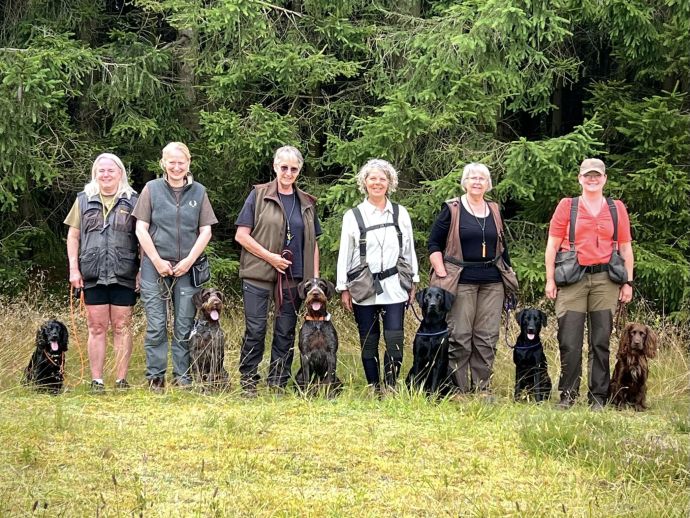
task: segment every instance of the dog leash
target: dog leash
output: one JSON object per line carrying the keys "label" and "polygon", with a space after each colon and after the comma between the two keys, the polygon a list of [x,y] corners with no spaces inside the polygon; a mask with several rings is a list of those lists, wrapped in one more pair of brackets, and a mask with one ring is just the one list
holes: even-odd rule
{"label": "dog leash", "polygon": [[[72,326],[72,332],[80,358],[80,373],[79,382],[84,381],[84,374],[85,364],[83,352],[77,331],[75,312],[74,307],[75,293],[75,289],[70,283],[70,318]],[[85,311],[84,292],[82,288],[77,288],[78,291],[79,303],[78,307],[80,316],[84,317]],[[64,371],[64,353],[62,354],[62,361],[61,372]]]}
{"label": "dog leash", "polygon": [[43,353],[45,357],[49,362],[50,363],[56,367],[59,367],[59,371],[60,375],[64,378],[65,355],[64,350],[60,355],[61,359],[59,364],[51,358],[49,354],[44,349]]}
{"label": "dog leash", "polygon": [[[283,301],[282,290],[283,276],[288,288],[288,299],[293,307],[293,311],[296,316],[300,316],[297,309],[297,305],[293,296],[292,289],[289,284],[291,280],[294,288],[295,281],[291,267],[288,267],[284,273],[278,273],[278,277],[275,296],[276,298],[276,314],[279,313]],[[293,255],[291,251],[286,249],[281,252],[281,257],[291,262],[293,259]],[[290,277],[288,277],[288,271],[289,269]]]}
{"label": "dog leash", "polygon": [[621,329],[625,324],[627,320],[627,304],[621,303],[620,302],[617,304],[617,308],[615,321],[614,328],[616,336],[620,336]]}

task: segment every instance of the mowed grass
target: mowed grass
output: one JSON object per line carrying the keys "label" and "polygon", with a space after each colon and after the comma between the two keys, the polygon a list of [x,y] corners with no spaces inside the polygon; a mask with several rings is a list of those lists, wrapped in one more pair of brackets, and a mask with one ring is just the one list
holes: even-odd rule
{"label": "mowed grass", "polygon": [[[334,318],[340,337],[339,376],[346,382],[346,390],[336,399],[304,398],[291,392],[281,398],[263,391],[256,400],[242,400],[237,387],[238,351],[243,327],[239,302],[225,313],[223,321],[229,347],[226,365],[234,381],[229,391],[211,395],[171,389],[159,395],[144,389],[143,317],[138,310],[134,321],[135,349],[130,378],[137,387],[121,394],[113,391],[113,349],[109,349],[106,396],[90,395],[88,364],[81,370],[80,349],[85,360],[86,326],[82,316],[75,317],[78,333],[72,340],[67,363],[67,392],[57,397],[37,394],[18,383],[32,350],[35,329],[45,318],[58,317],[72,327],[64,301],[48,300],[38,303],[3,303],[0,318],[4,339],[0,353],[0,441],[3,453],[0,465],[0,515],[79,516],[509,516],[688,516],[689,454],[687,331],[657,324],[661,346],[659,357],[651,363],[649,411],[642,413],[610,410],[593,414],[583,403],[568,412],[554,410],[554,401],[541,405],[512,403],[513,364],[502,333],[493,383],[496,403],[469,396],[465,401],[431,401],[405,391],[379,401],[366,391],[359,361],[356,331],[351,316],[334,309]],[[558,374],[555,324],[543,332],[553,380]],[[406,372],[411,360],[410,344],[417,324],[410,313],[407,324]],[[519,330],[511,321],[507,335],[512,342]]]}

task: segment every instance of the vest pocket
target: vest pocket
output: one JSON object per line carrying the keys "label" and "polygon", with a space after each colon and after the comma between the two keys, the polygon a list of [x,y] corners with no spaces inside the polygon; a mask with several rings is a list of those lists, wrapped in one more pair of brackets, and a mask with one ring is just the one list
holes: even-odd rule
{"label": "vest pocket", "polygon": [[122,247],[116,247],[116,255],[117,259],[115,269],[115,276],[128,279],[134,279],[137,273],[139,264],[138,258],[136,252],[130,250]]}
{"label": "vest pocket", "polygon": [[103,216],[102,212],[100,208],[96,208],[85,211],[82,217],[81,225],[85,233],[93,232],[97,230],[100,231],[103,226]]}
{"label": "vest pocket", "polygon": [[86,281],[98,280],[99,276],[99,259],[100,251],[97,249],[91,249],[81,254],[79,260],[80,270],[83,280]]}
{"label": "vest pocket", "polygon": [[117,207],[114,210],[116,211],[114,219],[114,229],[121,232],[125,232],[134,233],[135,229],[135,220],[131,216],[131,212],[125,208]]}

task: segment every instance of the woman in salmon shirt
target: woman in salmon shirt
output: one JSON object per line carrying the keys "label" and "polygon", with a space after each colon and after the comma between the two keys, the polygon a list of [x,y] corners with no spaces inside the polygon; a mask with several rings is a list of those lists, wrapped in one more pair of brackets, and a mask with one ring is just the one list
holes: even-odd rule
{"label": "woman in salmon shirt", "polygon": [[[582,354],[585,319],[588,323],[589,342],[588,363],[589,368],[588,399],[592,410],[602,410],[608,397],[610,375],[609,368],[609,342],[613,324],[613,316],[618,302],[627,303],[632,299],[632,285],[634,260],[631,239],[629,216],[623,203],[618,200],[614,201],[618,219],[618,250],[624,260],[628,280],[619,286],[609,278],[608,266],[613,250],[613,219],[603,192],[607,178],[604,163],[598,159],[586,159],[581,164],[578,179],[583,191],[579,198],[565,198],[561,200],[551,220],[545,255],[546,277],[546,297],[556,300],[556,311],[559,328],[558,334],[561,368],[559,385],[560,397],[559,407],[565,409],[570,408],[578,398],[582,369]],[[585,273],[581,280],[573,284],[556,288],[555,279],[555,260],[557,251],[569,249],[569,229],[571,205],[575,199],[578,203],[575,230],[575,247],[579,264],[585,267]]]}

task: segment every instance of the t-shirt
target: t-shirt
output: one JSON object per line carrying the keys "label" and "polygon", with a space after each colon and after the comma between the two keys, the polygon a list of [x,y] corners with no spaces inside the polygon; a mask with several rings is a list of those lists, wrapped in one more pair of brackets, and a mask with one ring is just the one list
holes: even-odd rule
{"label": "t-shirt", "polygon": [[[136,206],[133,212],[133,216],[138,220],[150,223],[152,210],[150,193],[146,185],[140,194]],[[199,220],[199,227],[211,225],[218,223],[209,199],[205,191],[200,211]],[[174,193],[179,197],[184,187],[172,188]]]}
{"label": "t-shirt", "polygon": [[[586,266],[609,263],[613,247],[613,222],[609,208],[604,199],[600,212],[596,217],[592,216],[580,199],[577,213],[575,233],[575,245],[579,265]],[[569,250],[569,235],[571,198],[564,198],[559,203],[550,222],[549,235],[558,238],[562,239],[560,250]],[[620,200],[614,200],[618,216],[618,243],[628,243],[632,240],[628,213],[626,208]]]}
{"label": "t-shirt", "polygon": [[[291,267],[287,271],[288,278],[303,279],[304,222],[302,218],[301,208],[301,204],[295,191],[289,195],[279,194],[279,198],[288,217],[290,233],[292,237],[288,242],[287,227],[286,225],[286,241],[283,247],[291,251],[293,256]],[[254,227],[254,215],[256,203],[256,191],[253,189],[247,198],[235,222],[236,226]],[[314,219],[315,233],[316,237],[320,236],[322,232],[318,217],[315,213]]]}
{"label": "t-shirt", "polygon": [[[63,223],[80,230],[81,215],[79,207],[79,201],[77,197]],[[100,196],[108,211],[112,207],[115,201],[115,195],[107,196],[105,195]]]}

